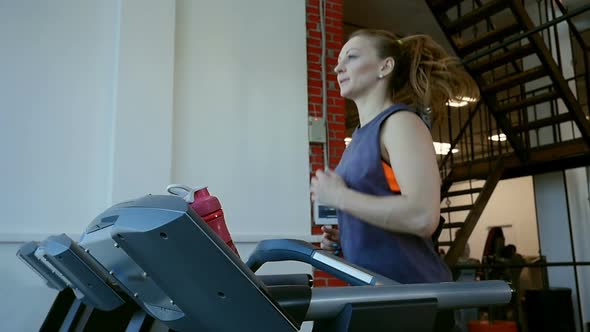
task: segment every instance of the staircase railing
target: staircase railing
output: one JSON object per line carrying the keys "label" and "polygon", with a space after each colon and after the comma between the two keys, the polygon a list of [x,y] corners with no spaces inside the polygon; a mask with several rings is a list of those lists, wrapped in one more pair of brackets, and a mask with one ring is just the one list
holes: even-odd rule
{"label": "staircase railing", "polygon": [[[537,14],[534,19],[538,26],[533,30],[512,38],[508,38],[502,43],[488,48],[464,59],[465,64],[484,58],[501,49],[516,43],[521,43],[531,33],[541,33],[549,49],[562,70],[562,74],[584,111],[585,117],[589,116],[588,98],[590,94],[590,48],[572,20],[577,16],[590,11],[590,5],[575,8],[568,13],[559,1],[543,0],[535,3],[536,8],[527,8],[532,19],[535,9]],[[448,153],[439,157],[439,167],[443,181],[456,165],[467,165],[477,160],[492,160],[499,156],[514,153],[513,149],[506,140],[484,102],[457,108],[450,107],[445,123],[432,129],[434,141],[449,143]],[[558,100],[550,100],[545,103],[529,106],[518,112],[506,112],[510,122],[516,129],[518,138],[525,142],[525,149],[572,140],[581,137],[573,120],[568,119],[567,108]],[[551,81],[538,81],[535,85],[527,84],[516,91],[510,91],[498,101],[499,105],[514,107],[520,102],[531,97],[541,98],[548,93],[554,92]],[[535,64],[527,64],[526,59],[517,61],[517,65],[509,61],[498,70],[491,72],[492,76],[501,76],[506,72],[517,70],[524,70]],[[474,37],[488,32],[496,27],[488,20],[470,30]],[[467,11],[485,4],[478,0],[464,2],[458,6],[456,15],[460,16],[464,5],[472,5]],[[590,41],[590,31],[586,31],[587,37]]]}
{"label": "staircase railing", "polygon": [[[525,39],[534,34],[541,34],[546,45],[558,66],[565,81],[581,106],[587,122],[589,118],[588,102],[590,94],[590,49],[584,37],[590,40],[590,30],[580,34],[574,20],[577,16],[590,11],[590,4],[568,11],[558,1],[542,0],[534,4],[538,8],[527,8],[528,16],[534,17],[535,27],[516,36],[505,38],[503,42],[476,52],[463,59],[465,65],[487,60],[522,46],[521,58],[507,58],[505,64],[486,74],[492,82],[508,75],[523,72],[540,64],[533,62],[522,54],[535,54],[524,49],[533,47]],[[497,158],[513,155],[516,151],[506,138],[492,112],[483,101],[459,107],[449,107],[445,121],[433,129],[434,141],[450,144],[444,150],[448,152],[439,156],[439,168],[441,175],[443,193],[449,190],[455,176],[451,176],[458,167],[470,173],[475,163],[487,162],[490,173]],[[547,78],[525,83],[497,96],[498,107],[495,111],[503,111],[516,139],[524,144],[522,148],[528,153],[536,148],[578,139],[582,136],[551,80]],[[455,230],[469,211],[458,211],[445,214],[447,226],[439,240],[448,243],[455,241]],[[475,39],[496,29],[493,20],[488,19],[452,38],[461,38],[465,32],[470,39]],[[462,2],[456,9],[455,16],[449,12],[450,19],[461,17],[463,13],[488,5],[493,1],[472,0]],[[477,192],[477,188],[482,186],[486,177],[480,173],[475,176],[462,176],[469,181],[460,184],[458,188],[461,192]],[[478,193],[443,199],[442,206],[447,208],[458,205],[475,203]]]}
{"label": "staircase railing", "polygon": [[439,156],[439,168],[443,181],[456,165],[467,166],[475,161],[484,160],[494,161],[499,155],[508,154],[513,151],[509,143],[503,139],[499,132],[497,125],[484,103],[478,103],[472,106],[458,107],[449,107],[447,118],[444,125],[442,123],[433,130],[433,137],[436,142],[450,142],[450,146],[445,149],[448,153]]}
{"label": "staircase railing", "polygon": [[[560,1],[552,0],[543,0],[527,5],[525,9],[537,27],[546,27],[540,31],[546,46],[550,51],[570,89],[582,107],[584,120],[588,122],[588,97],[590,93],[590,80],[589,55],[590,49],[576,25],[574,21],[583,14],[590,15],[590,3],[568,10]],[[530,147],[533,147],[581,138],[581,134],[573,120],[567,120],[555,126],[535,128]],[[567,118],[567,110],[563,103],[553,102],[549,108],[534,109],[531,121],[538,121],[550,114],[552,118],[561,117]],[[542,130],[551,130],[551,135],[542,135]],[[539,93],[539,89],[532,86],[526,90],[534,90]],[[551,87],[545,86],[545,91],[549,91]],[[546,81],[544,85],[553,85]]]}

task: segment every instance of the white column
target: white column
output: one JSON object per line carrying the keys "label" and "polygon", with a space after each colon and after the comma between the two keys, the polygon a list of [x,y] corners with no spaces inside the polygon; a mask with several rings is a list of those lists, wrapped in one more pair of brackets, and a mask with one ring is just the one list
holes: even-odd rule
{"label": "white column", "polygon": [[[588,167],[566,170],[565,173],[568,203],[570,217],[574,251],[576,261],[590,262],[590,231],[590,210],[588,184],[589,186]],[[580,301],[580,306],[579,310],[582,316],[583,322],[590,322],[590,266],[581,266],[576,269],[577,273],[579,287]]]}
{"label": "white column", "polygon": [[133,198],[150,193],[156,194],[163,193],[170,182],[172,158],[172,136],[174,60],[175,20],[176,0],[126,0],[121,2],[120,25],[118,48],[117,85],[115,89],[115,116],[112,124],[114,133],[111,139],[112,147],[110,204]]}
{"label": "white column", "polygon": [[[574,253],[570,233],[579,228],[576,224],[580,222],[572,220],[570,229],[570,214],[573,210],[568,210],[571,206],[572,199],[578,200],[576,189],[566,187],[566,180],[568,184],[572,183],[566,179],[566,173],[561,171],[534,176],[535,199],[541,252],[547,258],[547,262],[572,262]],[[575,269],[569,266],[562,267],[551,267],[547,268],[550,287],[563,287],[572,289],[572,302],[574,309],[574,317],[577,330],[580,331],[579,321],[580,309],[578,305]],[[574,246],[580,236],[587,241],[588,233],[576,235],[574,239]],[[585,303],[589,294],[582,293],[580,288],[580,295]],[[568,193],[574,194],[570,198]]]}
{"label": "white column", "polygon": [[16,251],[24,241],[45,239],[50,234],[68,233],[75,238],[94,217],[114,202],[163,189],[170,179],[174,51],[175,1],[101,0],[18,1],[0,0],[0,152],[2,159],[0,166],[0,254],[0,331],[38,331],[57,292],[45,286],[40,278],[16,257]]}
{"label": "white column", "polygon": [[190,1],[178,1],[175,90],[173,181],[196,186],[208,186],[211,193],[219,197],[226,213],[227,223],[235,241],[254,242],[266,238],[310,236],[309,147],[307,123],[307,102],[305,2],[288,0],[194,0]]}

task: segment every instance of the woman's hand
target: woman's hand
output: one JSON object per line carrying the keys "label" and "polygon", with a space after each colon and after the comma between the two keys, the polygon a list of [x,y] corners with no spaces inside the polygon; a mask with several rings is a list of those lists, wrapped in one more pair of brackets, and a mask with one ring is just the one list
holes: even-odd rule
{"label": "woman's hand", "polygon": [[312,200],[320,202],[331,207],[340,208],[340,200],[343,193],[347,188],[346,184],[342,178],[336,173],[328,169],[325,171],[317,170],[315,175],[311,181],[311,188]]}
{"label": "woman's hand", "polygon": [[330,226],[322,226],[323,236],[320,245],[321,249],[334,252],[334,254],[339,254],[340,250],[339,230]]}

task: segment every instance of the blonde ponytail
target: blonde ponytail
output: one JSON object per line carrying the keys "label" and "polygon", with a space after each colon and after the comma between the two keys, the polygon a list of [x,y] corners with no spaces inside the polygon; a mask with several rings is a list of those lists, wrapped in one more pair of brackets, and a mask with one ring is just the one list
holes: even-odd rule
{"label": "blonde ponytail", "polygon": [[350,37],[361,36],[370,37],[375,43],[379,56],[383,58],[393,57],[395,61],[394,71],[390,79],[389,85],[392,92],[392,98],[394,102],[402,102],[422,111],[429,113],[432,122],[443,119],[447,109],[445,105],[448,100],[466,97],[479,99],[479,90],[477,84],[463,68],[457,58],[449,56],[445,50],[428,35],[413,35],[405,37],[399,37],[387,31],[379,30],[365,30],[355,31]]}

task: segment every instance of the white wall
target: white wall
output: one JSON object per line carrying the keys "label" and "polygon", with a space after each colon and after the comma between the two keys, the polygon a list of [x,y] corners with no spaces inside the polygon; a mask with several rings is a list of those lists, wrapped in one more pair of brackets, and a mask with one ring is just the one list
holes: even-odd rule
{"label": "white wall", "polygon": [[[2,48],[0,55],[0,145],[3,159],[0,168],[0,208],[4,214],[0,221],[1,241],[17,241],[53,232],[80,232],[85,223],[107,205],[110,192],[110,140],[113,135],[115,72],[118,19],[118,1],[91,2],[63,1],[58,5],[37,1],[15,1],[1,0],[0,7],[0,41]],[[45,286],[40,279],[17,260],[15,254],[19,244],[3,242],[0,246],[0,260],[3,272],[0,277],[0,331],[32,331],[38,329],[56,293]]]}
{"label": "white wall", "polygon": [[60,231],[72,233],[79,232],[90,219],[112,203],[152,192],[160,192],[170,180],[171,159],[173,50],[174,34],[174,3],[152,0],[150,6],[139,0],[124,1],[50,2],[30,1],[2,1],[0,40],[4,49],[0,55],[2,119],[0,123],[0,143],[6,157],[2,167],[0,206],[9,222],[0,232],[4,238],[34,233],[42,234]]}
{"label": "white wall", "polygon": [[[576,261],[589,261],[587,240],[590,230],[587,225],[589,212],[587,180],[584,168],[559,172],[555,172],[534,176],[535,198],[537,206],[540,243],[542,254],[547,257],[547,262],[572,262],[575,256]],[[577,276],[580,287],[579,292],[581,299],[580,306],[577,301],[576,276],[573,267],[567,266],[563,267],[548,267],[549,287],[564,287],[572,289],[572,302],[574,309],[575,322],[578,331],[584,331],[578,321],[581,314],[583,321],[590,321],[589,292],[589,267],[581,267],[577,269]]]}
{"label": "white wall", "polygon": [[0,230],[0,261],[5,272],[0,277],[0,331],[22,331],[38,329],[56,293],[43,285],[39,278],[16,258],[15,253],[22,240],[43,240],[47,235],[59,233],[79,234],[94,216],[114,202],[152,192],[161,191],[170,180],[171,159],[173,50],[174,32],[174,2],[169,2],[129,0],[124,1],[61,1],[48,3],[41,1],[0,1],[0,42],[3,50],[0,54],[0,70],[3,74],[0,83],[0,143],[3,159],[0,171],[0,208],[3,212]]}
{"label": "white wall", "polygon": [[506,239],[506,244],[515,244],[520,254],[534,256],[539,254],[539,249],[534,198],[532,182],[532,177],[523,177],[500,181],[489,201],[475,230],[478,235],[470,237],[470,244],[473,252],[481,257],[489,229],[494,226],[511,225],[511,227],[504,227],[503,229]]}
{"label": "white wall", "polygon": [[0,262],[2,265],[2,273],[0,277],[0,331],[38,331],[58,292],[46,286],[37,275],[15,257],[15,253],[21,245],[21,243],[0,243]]}
{"label": "white wall", "polygon": [[[590,235],[590,203],[589,205],[590,197],[588,189],[589,182],[588,173],[588,168],[578,168],[565,171],[568,204],[571,220],[574,252],[576,261],[590,262],[590,243],[588,239]],[[590,266],[580,266],[576,269],[578,279],[579,291],[581,295],[579,307],[584,322],[590,322]]]}
{"label": "white wall", "polygon": [[151,193],[163,193],[165,187],[169,184],[172,165],[173,80],[174,74],[175,6],[175,1],[169,0],[120,0],[120,22],[118,48],[116,89],[114,91],[116,116],[112,125],[114,133],[111,140],[112,172],[110,179],[112,184],[110,204]]}
{"label": "white wall", "polygon": [[[163,193],[166,185],[172,182],[209,186],[211,191],[221,199],[230,228],[244,260],[261,238],[286,236],[310,240],[305,33],[305,10],[303,2],[286,0],[228,1],[89,0],[84,2],[63,0],[49,2],[29,0],[17,1],[0,0],[0,149],[3,161],[0,165],[0,208],[4,212],[0,224],[0,263],[5,271],[0,278],[0,330],[36,331],[55,295],[14,256],[17,249],[24,240],[40,240],[57,233],[79,234],[95,215],[114,203],[149,193]],[[265,266],[260,273],[311,272],[308,266],[284,263]]]}
{"label": "white wall", "polygon": [[1,233],[43,233],[55,231],[56,225],[64,231],[78,231],[83,224],[107,205],[107,196],[110,191],[109,179],[110,141],[113,134],[112,130],[116,55],[118,5],[116,1],[92,2],[64,1],[59,5],[41,1],[17,1],[1,0],[0,7],[0,40],[2,47],[0,54],[0,71],[2,75],[0,82],[0,150],[3,154],[0,181],[0,208],[3,212]]}
{"label": "white wall", "polygon": [[253,237],[299,236],[310,233],[309,173],[307,125],[305,1],[252,0],[245,3],[229,0],[200,0],[196,1],[177,1],[174,141],[174,156],[173,181],[197,186],[209,186],[210,191],[222,199],[228,226],[236,238],[248,240]]}
{"label": "white wall", "polygon": [[[488,233],[491,227],[508,225],[512,226],[503,228],[506,239],[506,244],[515,244],[520,254],[534,256],[539,254],[534,195],[532,183],[532,177],[522,177],[511,179],[503,180],[498,183],[479,220],[468,242],[470,250],[470,257],[481,260]],[[472,204],[470,196],[465,195],[451,198],[451,206]],[[450,217],[452,222],[463,222],[468,212],[453,212]],[[467,181],[452,185],[450,192],[470,188]],[[474,181],[472,187],[476,188],[483,186],[484,181]],[[447,233],[442,234],[441,238],[445,242]],[[447,207],[444,199],[440,207]],[[477,199],[477,194],[473,194],[473,201]]]}

